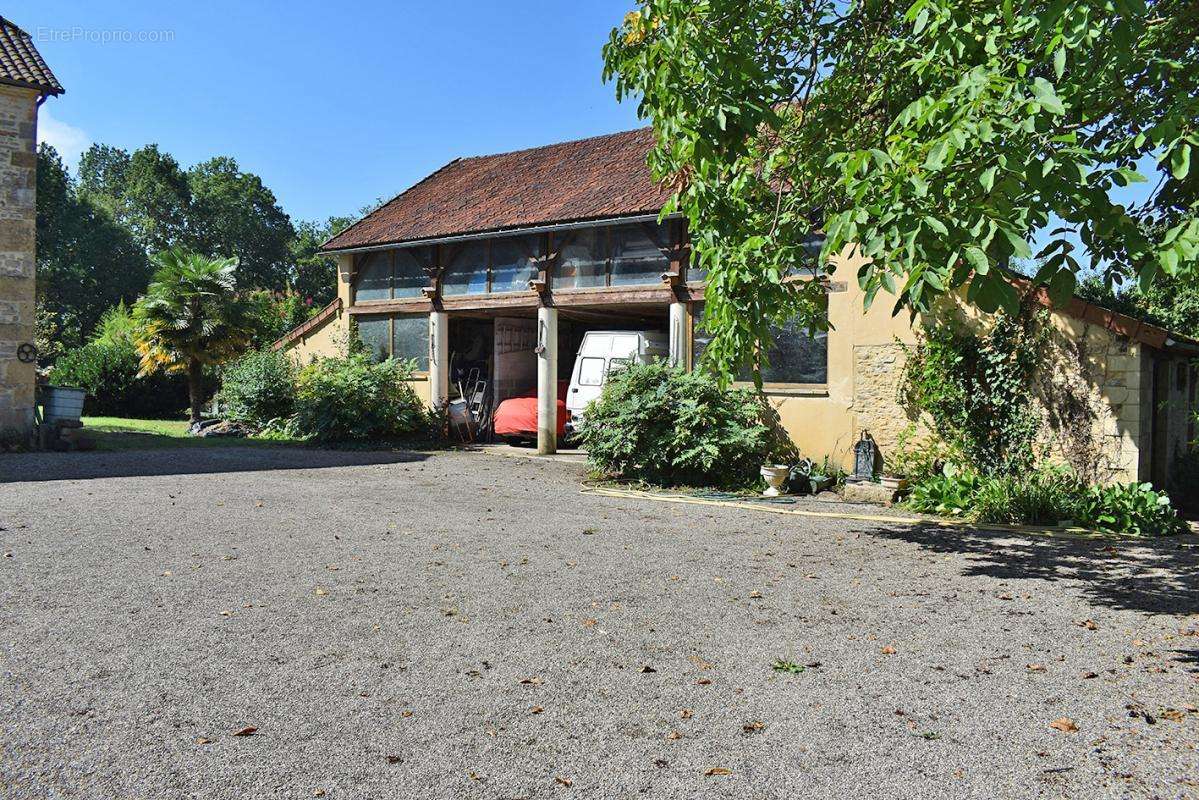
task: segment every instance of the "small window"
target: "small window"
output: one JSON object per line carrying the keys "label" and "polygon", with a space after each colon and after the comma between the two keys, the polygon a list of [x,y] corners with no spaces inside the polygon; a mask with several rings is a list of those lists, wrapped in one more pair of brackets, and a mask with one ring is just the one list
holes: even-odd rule
{"label": "small window", "polygon": [[395,298],[420,297],[422,288],[430,283],[426,271],[426,266],[431,262],[431,254],[428,248],[403,248],[395,251],[395,263],[393,284]]}
{"label": "small window", "polygon": [[424,315],[417,316],[397,316],[392,319],[392,358],[408,360],[416,360],[416,371],[427,371],[429,359],[429,338],[428,317]]}
{"label": "small window", "polygon": [[602,229],[587,228],[570,232],[566,235],[561,245],[557,270],[555,274],[555,284],[565,288],[603,287],[607,285],[606,231]]}
{"label": "small window", "polygon": [[580,385],[585,386],[599,386],[603,384],[605,365],[605,358],[585,357],[580,361],[579,380]]}
{"label": "small window", "polygon": [[391,253],[385,251],[366,254],[359,263],[357,284],[355,292],[355,302],[378,300],[386,300],[391,298]]}
{"label": "small window", "polygon": [[626,368],[631,362],[631,358],[611,358],[609,362],[608,370],[609,374],[615,371]]}
{"label": "small window", "polygon": [[662,274],[670,270],[670,259],[668,255],[669,241],[667,228],[662,225],[646,223],[616,226],[611,229],[612,285],[645,284],[660,284]]}
{"label": "small window", "polygon": [[539,258],[541,251],[541,236],[514,236],[494,239],[491,245],[491,292],[528,291],[528,282],[536,277],[539,270]]}
{"label": "small window", "polygon": [[488,248],[488,241],[471,241],[460,245],[452,255],[445,267],[442,280],[442,294],[447,295],[485,294],[488,290],[488,270],[487,266]]}
{"label": "small window", "polygon": [[390,319],[384,316],[372,317],[365,317],[359,316],[356,320],[359,338],[368,349],[375,361],[382,361],[390,357]]}
{"label": "small window", "polygon": [[[828,331],[817,331],[812,335],[805,326],[795,320],[786,325],[772,328],[772,338],[767,350],[768,363],[762,370],[763,384],[826,384],[828,379]],[[702,327],[702,305],[697,305],[695,310],[696,318],[692,339],[692,366],[697,368],[712,338]],[[745,368],[736,376],[739,381],[753,381],[752,369]]]}

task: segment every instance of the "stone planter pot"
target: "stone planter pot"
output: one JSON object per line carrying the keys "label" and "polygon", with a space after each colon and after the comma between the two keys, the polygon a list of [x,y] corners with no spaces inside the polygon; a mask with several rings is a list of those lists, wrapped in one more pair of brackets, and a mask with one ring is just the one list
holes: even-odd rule
{"label": "stone planter pot", "polygon": [[909,487],[909,482],[906,478],[891,476],[883,476],[880,480],[880,484],[885,488],[897,492],[901,492],[906,491]]}
{"label": "stone planter pot", "polygon": [[768,487],[763,494],[768,497],[778,497],[781,493],[781,488],[790,475],[790,467],[787,465],[763,465],[760,470],[761,475],[768,485]]}

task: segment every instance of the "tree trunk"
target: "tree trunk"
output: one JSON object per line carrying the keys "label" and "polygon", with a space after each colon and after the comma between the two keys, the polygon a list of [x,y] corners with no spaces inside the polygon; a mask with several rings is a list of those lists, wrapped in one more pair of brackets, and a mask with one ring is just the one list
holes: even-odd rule
{"label": "tree trunk", "polygon": [[202,366],[199,361],[193,359],[188,363],[187,377],[190,405],[190,419],[193,424],[201,421],[201,410],[203,402],[202,385]]}

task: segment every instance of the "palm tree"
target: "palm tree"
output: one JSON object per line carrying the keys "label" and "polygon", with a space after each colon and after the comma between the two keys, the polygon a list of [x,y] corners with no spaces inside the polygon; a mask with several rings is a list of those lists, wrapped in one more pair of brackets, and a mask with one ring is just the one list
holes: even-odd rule
{"label": "palm tree", "polygon": [[202,403],[202,371],[204,366],[219,364],[239,355],[249,344],[253,328],[247,306],[235,293],[236,258],[212,258],[180,249],[171,249],[152,256],[156,269],[146,293],[133,306],[134,342],[140,357],[141,375],[158,372],[186,372],[189,392],[191,422],[199,422]]}

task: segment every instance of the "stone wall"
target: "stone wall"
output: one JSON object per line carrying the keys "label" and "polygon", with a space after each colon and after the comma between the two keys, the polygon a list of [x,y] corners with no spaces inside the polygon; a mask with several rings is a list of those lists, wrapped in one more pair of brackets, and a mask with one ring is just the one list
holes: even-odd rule
{"label": "stone wall", "polygon": [[854,439],[858,438],[863,431],[868,431],[875,442],[885,463],[898,448],[900,435],[915,421],[899,401],[899,389],[904,369],[905,355],[903,347],[897,343],[860,345],[854,347]]}
{"label": "stone wall", "polygon": [[36,373],[34,364],[20,362],[16,356],[20,345],[35,342],[35,260],[34,256],[36,207],[36,93],[32,90],[0,86],[0,436],[12,431],[27,432],[32,426]]}

